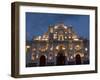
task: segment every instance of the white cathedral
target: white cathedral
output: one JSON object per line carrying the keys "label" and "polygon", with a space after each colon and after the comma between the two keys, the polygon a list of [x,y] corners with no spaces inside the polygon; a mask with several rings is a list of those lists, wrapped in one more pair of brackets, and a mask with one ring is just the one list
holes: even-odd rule
{"label": "white cathedral", "polygon": [[[41,36],[37,36],[33,38],[31,45],[27,45],[26,43],[26,45],[27,50],[28,48],[27,55],[30,55],[30,59],[31,60],[27,61],[27,67],[38,66],[47,66],[64,65],[70,65],[89,64],[89,40],[85,40],[83,39],[75,32],[74,31],[72,27],[73,26],[67,26],[61,23],[62,24],[51,25],[48,27],[48,31],[46,32]],[[27,56],[26,57],[27,59]]]}

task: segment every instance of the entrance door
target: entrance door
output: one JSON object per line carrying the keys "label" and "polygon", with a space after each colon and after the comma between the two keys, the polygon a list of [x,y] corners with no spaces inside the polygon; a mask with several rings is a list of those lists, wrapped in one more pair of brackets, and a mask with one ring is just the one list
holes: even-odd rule
{"label": "entrance door", "polygon": [[76,56],[76,64],[81,64],[81,57],[78,53]]}
{"label": "entrance door", "polygon": [[64,57],[63,53],[58,53],[56,60],[56,64],[59,65],[64,65],[65,63],[65,55]]}
{"label": "entrance door", "polygon": [[44,55],[43,54],[40,58],[40,66],[45,66],[46,64],[46,59]]}

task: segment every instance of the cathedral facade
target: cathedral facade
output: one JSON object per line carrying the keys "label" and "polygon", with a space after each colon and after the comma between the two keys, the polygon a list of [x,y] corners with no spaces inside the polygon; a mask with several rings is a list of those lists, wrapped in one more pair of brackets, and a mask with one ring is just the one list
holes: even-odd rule
{"label": "cathedral facade", "polygon": [[67,26],[63,24],[58,24],[54,25],[50,25],[48,28],[48,31],[46,32],[42,35],[34,37],[31,44],[29,48],[30,48],[29,51],[31,53],[27,54],[30,55],[30,61],[26,63],[28,67],[33,66],[46,66],[63,65],[70,65],[85,64],[89,64],[89,41],[85,39],[82,38],[78,35],[77,34],[72,27],[73,26]]}

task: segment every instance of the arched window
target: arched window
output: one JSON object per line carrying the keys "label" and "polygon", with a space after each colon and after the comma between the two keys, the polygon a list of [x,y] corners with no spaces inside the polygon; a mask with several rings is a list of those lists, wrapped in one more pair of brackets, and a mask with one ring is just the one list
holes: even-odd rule
{"label": "arched window", "polygon": [[59,35],[58,38],[58,40],[63,41],[64,40],[64,36],[63,35]]}

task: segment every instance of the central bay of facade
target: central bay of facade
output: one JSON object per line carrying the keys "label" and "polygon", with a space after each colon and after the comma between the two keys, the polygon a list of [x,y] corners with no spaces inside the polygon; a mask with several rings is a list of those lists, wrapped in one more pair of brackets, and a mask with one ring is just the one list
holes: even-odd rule
{"label": "central bay of facade", "polygon": [[26,67],[43,66],[49,66],[66,65],[76,65],[89,64],[89,40],[85,39],[81,36],[80,36],[74,31],[73,26],[67,26],[61,23],[62,24],[51,25],[48,27],[48,31],[47,31],[43,34],[40,35],[42,36],[37,36],[33,37],[33,38],[32,42],[30,42],[26,41]]}

